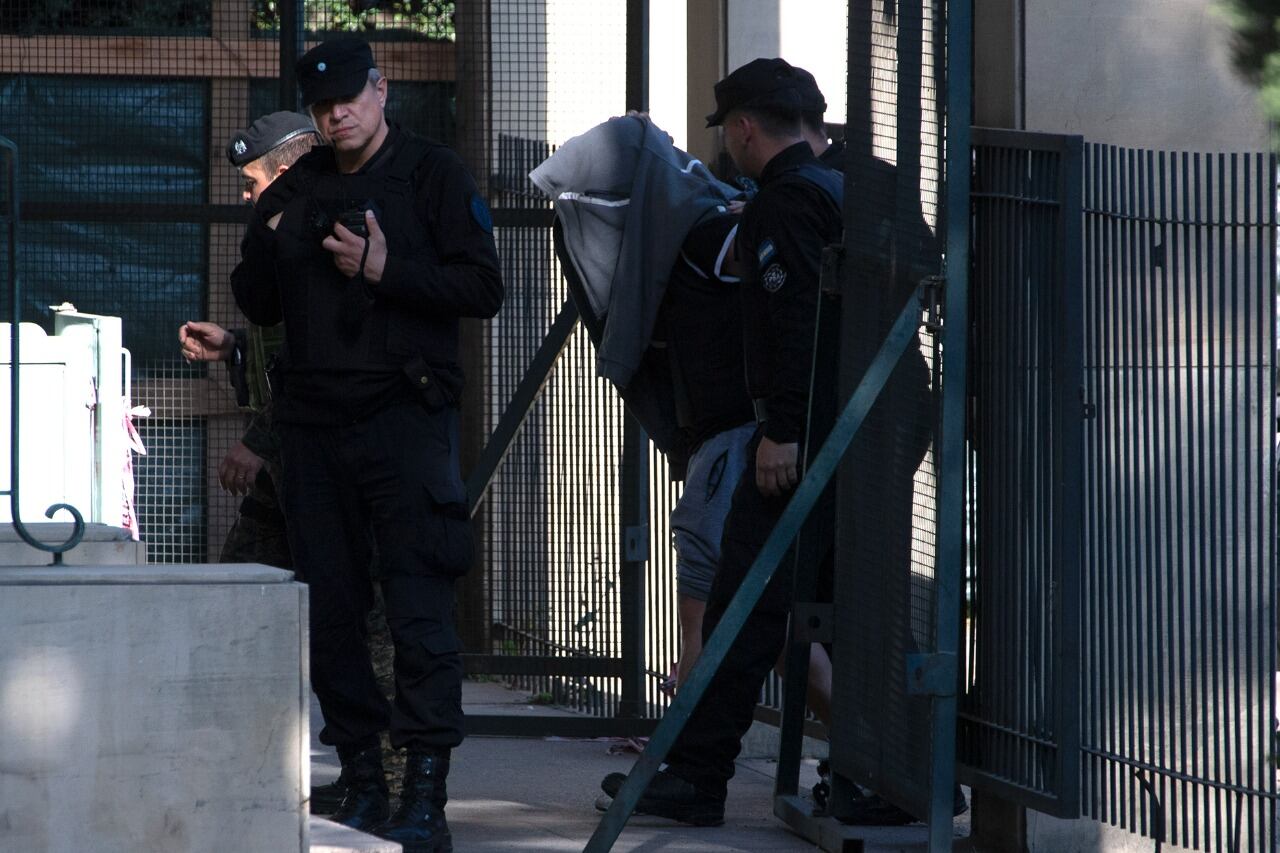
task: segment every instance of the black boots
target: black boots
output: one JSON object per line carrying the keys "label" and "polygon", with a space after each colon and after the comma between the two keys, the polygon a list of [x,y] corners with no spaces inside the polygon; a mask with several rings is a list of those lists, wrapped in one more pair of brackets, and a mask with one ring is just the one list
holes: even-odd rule
{"label": "black boots", "polygon": [[342,767],[342,777],[346,783],[346,792],[340,804],[330,817],[333,821],[367,833],[376,825],[386,820],[389,814],[388,788],[383,768],[380,746],[373,746],[360,751],[348,748],[339,747],[338,752]]}
{"label": "black boots", "polygon": [[450,853],[453,849],[452,840],[444,812],[447,801],[446,779],[449,768],[449,752],[408,752],[399,808],[389,819],[372,829],[372,833],[384,839],[400,843],[405,853]]}
{"label": "black boots", "polygon": [[346,772],[345,769],[336,781],[312,787],[309,805],[311,814],[325,816],[333,814],[340,806],[347,793],[347,783]]}

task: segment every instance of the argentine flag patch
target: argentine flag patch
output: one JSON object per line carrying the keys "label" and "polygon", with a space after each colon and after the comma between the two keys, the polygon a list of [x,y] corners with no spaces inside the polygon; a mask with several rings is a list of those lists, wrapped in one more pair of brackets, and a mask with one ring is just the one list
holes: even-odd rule
{"label": "argentine flag patch", "polygon": [[760,245],[757,251],[758,267],[762,269],[767,266],[776,255],[776,251],[772,240],[766,238]]}

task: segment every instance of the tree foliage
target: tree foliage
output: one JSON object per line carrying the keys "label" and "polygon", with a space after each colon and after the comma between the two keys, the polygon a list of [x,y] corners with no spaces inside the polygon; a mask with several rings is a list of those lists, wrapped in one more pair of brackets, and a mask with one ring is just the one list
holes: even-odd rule
{"label": "tree foliage", "polygon": [[[124,29],[144,32],[169,30],[208,32],[213,0],[0,0],[0,32],[34,34],[55,32]],[[306,30],[310,32],[345,32],[398,31],[433,39],[453,39],[455,2],[448,0],[304,0]],[[276,30],[279,25],[278,0],[253,0],[252,25],[256,30]]]}
{"label": "tree foliage", "polygon": [[1243,77],[1259,87],[1262,107],[1268,119],[1280,123],[1280,0],[1219,0],[1216,9],[1232,30],[1232,56],[1235,67]]}
{"label": "tree foliage", "polygon": [[[334,32],[401,31],[432,39],[454,39],[454,3],[441,0],[305,0],[305,29],[310,32]],[[254,24],[256,28],[269,30],[279,28],[278,0],[255,0]]]}
{"label": "tree foliage", "polygon": [[210,19],[210,0],[6,0],[0,3],[0,32],[30,34],[71,30],[120,29],[143,30],[156,29],[207,30]]}

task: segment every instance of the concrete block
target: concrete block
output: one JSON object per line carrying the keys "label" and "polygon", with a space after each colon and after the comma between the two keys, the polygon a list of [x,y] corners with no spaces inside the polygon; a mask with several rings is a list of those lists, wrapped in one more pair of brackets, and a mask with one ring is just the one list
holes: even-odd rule
{"label": "concrete block", "polygon": [[[101,524],[86,524],[82,540],[77,546],[63,555],[64,565],[112,565],[119,564],[140,565],[146,563],[146,550],[144,542],[133,540],[127,529]],[[11,523],[0,524],[0,566],[34,566],[49,565],[53,554],[33,547],[25,542]],[[54,544],[66,541],[70,535],[73,524],[58,522],[42,522],[25,525],[29,533],[39,541]]]}
{"label": "concrete block", "polygon": [[305,851],[308,843],[304,800],[309,787],[309,685],[306,676],[306,589],[285,572],[261,566],[60,566],[0,569],[0,849],[34,853],[195,853],[199,851]]}

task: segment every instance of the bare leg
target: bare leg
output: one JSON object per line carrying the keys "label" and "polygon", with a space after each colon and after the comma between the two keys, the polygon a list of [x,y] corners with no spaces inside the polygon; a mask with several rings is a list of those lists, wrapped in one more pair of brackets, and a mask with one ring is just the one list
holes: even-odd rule
{"label": "bare leg", "polygon": [[678,610],[681,639],[681,650],[677,668],[677,687],[684,683],[702,649],[702,624],[706,606],[705,601],[682,595],[678,597]]}
{"label": "bare leg", "polygon": [[[806,701],[809,709],[830,731],[831,725],[831,691],[832,671],[831,662],[823,645],[815,643],[810,646],[809,668],[806,695]],[[781,677],[785,677],[785,667],[786,649],[775,664],[774,671]]]}

